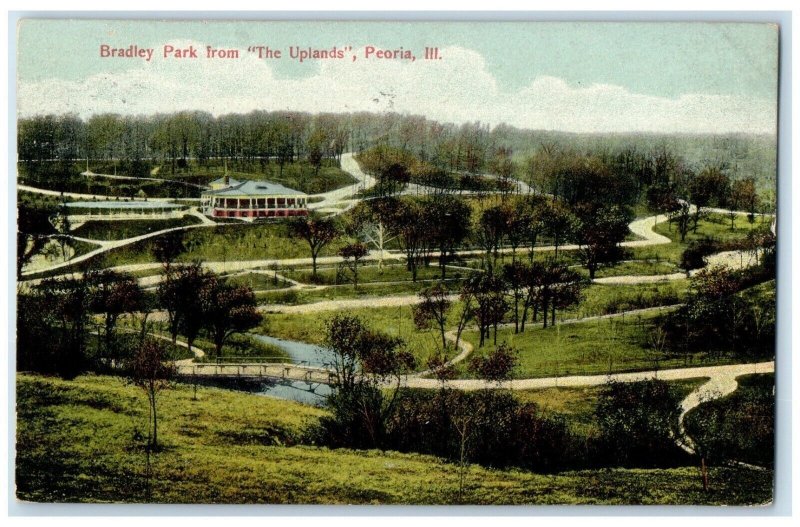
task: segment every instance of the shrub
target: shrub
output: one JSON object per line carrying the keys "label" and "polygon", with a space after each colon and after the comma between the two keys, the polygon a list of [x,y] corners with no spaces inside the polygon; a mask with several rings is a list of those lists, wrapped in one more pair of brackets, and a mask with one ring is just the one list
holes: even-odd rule
{"label": "shrub", "polygon": [[609,382],[601,394],[595,414],[600,428],[600,435],[597,441],[596,448],[598,457],[613,465],[653,467],[674,465],[685,459],[685,453],[677,447],[673,438],[677,431],[680,397],[676,390],[667,383],[658,379],[641,382],[631,383]]}
{"label": "shrub", "polygon": [[696,445],[698,452],[712,463],[721,463],[732,459],[772,467],[774,463],[774,417],[775,399],[773,394],[774,380],[772,376],[743,377],[739,389],[729,397],[704,404],[689,414],[686,419],[686,429]]}
{"label": "shrub", "polygon": [[506,391],[484,390],[476,392],[465,392],[445,389],[434,392],[426,391],[403,390],[387,425],[387,442],[383,447],[393,450],[431,454],[455,461],[459,461],[461,448],[460,426],[466,432],[465,457],[468,461],[497,468],[513,466],[544,472],[556,471],[579,466],[586,458],[583,443],[569,429],[564,419],[559,416],[545,416],[536,404],[519,402],[512,393]]}

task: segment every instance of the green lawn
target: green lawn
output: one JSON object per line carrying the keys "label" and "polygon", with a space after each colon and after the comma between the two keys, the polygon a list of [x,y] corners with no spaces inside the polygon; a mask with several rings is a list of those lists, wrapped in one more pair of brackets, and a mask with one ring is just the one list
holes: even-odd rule
{"label": "green lawn", "polygon": [[[622,276],[633,275],[655,275],[670,274],[681,271],[678,267],[670,262],[664,261],[632,260],[628,260],[617,264],[613,266],[603,266],[598,269],[595,276],[597,278]],[[581,267],[582,274],[588,277],[588,272],[585,268]]]}
{"label": "green lawn", "polygon": [[286,281],[280,276],[276,277],[265,273],[246,272],[241,274],[229,275],[225,277],[228,283],[239,286],[245,286],[250,288],[255,291],[279,290],[290,287],[292,284]]}
{"label": "green lawn", "polygon": [[[736,215],[734,221],[734,230],[730,230],[730,218],[727,214],[714,213],[710,213],[702,217],[704,218],[699,221],[697,233],[690,229],[686,236],[685,243],[709,237],[722,242],[745,238],[749,230],[754,227],[758,227],[762,222],[762,218],[756,218],[755,223],[751,225],[747,219],[746,215]],[[666,236],[675,241],[680,241],[680,236],[675,225],[671,225],[667,222],[663,222],[656,225],[653,230],[658,233]]]}
{"label": "green lawn", "polygon": [[[411,306],[348,309],[347,314],[360,317],[371,328],[393,336],[398,336],[404,340],[408,349],[417,359],[418,371],[426,368],[427,359],[441,348],[441,337],[438,330],[417,330],[414,325]],[[263,334],[279,338],[304,342],[312,344],[324,344],[327,322],[339,312],[333,311],[298,314],[286,314],[268,313],[264,314],[265,319],[259,331]],[[449,349],[449,355],[454,353]]]}
{"label": "green lawn", "polygon": [[[373,262],[365,263],[358,267],[358,277],[359,285],[375,282],[389,282],[412,281],[412,275],[404,263],[396,263],[397,259],[386,262],[382,268]],[[310,267],[294,268],[281,271],[284,276],[303,283],[312,283],[332,285],[343,285],[352,284],[352,273],[347,269],[340,270],[338,266],[321,266],[318,270],[316,278],[312,274]],[[417,280],[435,280],[441,278],[441,271],[438,265],[418,267]],[[446,268],[446,279],[461,279],[473,272],[461,268]]]}
{"label": "green lawn", "polygon": [[[683,300],[688,282],[680,281],[629,286],[621,285],[592,285],[586,288],[584,301],[580,306],[565,313],[562,318],[570,318],[599,315],[621,311],[675,303]],[[435,350],[438,343],[436,332],[428,331],[418,331],[414,326],[411,306],[346,309],[347,313],[361,318],[373,328],[403,338],[408,344],[410,349],[422,364]],[[275,337],[317,344],[321,344],[325,335],[325,321],[330,319],[336,312],[331,310],[322,312],[282,314],[266,312],[261,331]],[[316,290],[298,290],[269,292],[258,295],[260,300],[265,300],[266,294],[270,303],[300,304],[315,301],[350,298],[342,293],[354,291],[349,285]],[[378,288],[385,294],[413,294],[414,290],[404,291],[396,285],[371,286],[360,286],[358,291],[364,294],[371,292],[378,298]],[[541,333],[548,335],[549,329],[542,333],[539,327],[541,323],[529,323],[527,332],[518,336],[519,341],[530,340]],[[455,328],[461,305],[457,300],[452,309],[448,329]],[[498,335],[513,335],[513,329],[503,328]],[[633,349],[642,346],[636,341],[630,343],[628,352],[633,353]],[[640,350],[638,357],[649,356],[646,352]],[[475,340],[474,332],[466,334],[474,335],[467,340]],[[417,290],[424,285],[417,283]],[[605,330],[597,330],[601,336]],[[642,317],[646,322],[650,318]]]}
{"label": "green lawn", "polygon": [[[357,290],[350,283],[322,288],[295,289],[279,291],[268,291],[257,293],[257,298],[260,304],[277,304],[298,305],[331,300],[380,298],[385,296],[404,295],[413,295],[424,289],[435,285],[439,280],[421,280],[416,282],[406,281],[387,283],[372,283],[360,284]],[[457,292],[460,283],[456,281],[449,281],[444,284],[446,288],[451,288]]]}
{"label": "green lawn", "polygon": [[[724,242],[745,238],[751,227],[745,215],[737,215],[735,221],[735,231],[730,231],[730,220],[726,215],[714,213],[707,216],[699,221],[697,232],[690,230],[684,242],[680,242],[680,236],[675,225],[665,222],[658,223],[653,230],[671,239],[673,243],[631,249],[633,257],[637,259],[649,259],[664,260],[679,266],[682,253],[690,242],[708,237]],[[759,225],[761,219],[757,218],[755,225]]]}
{"label": "green lawn", "polygon": [[576,306],[569,309],[563,314],[562,318],[579,318],[616,313],[638,309],[681,303],[685,298],[690,282],[686,279],[663,282],[624,285],[626,284],[591,284],[583,289],[583,300]]}
{"label": "green lawn", "polygon": [[[565,387],[515,391],[515,396],[522,401],[535,403],[546,413],[558,414],[567,416],[574,431],[582,435],[591,435],[599,433],[594,416],[604,386],[585,386],[583,387]],[[683,398],[708,380],[707,378],[696,378],[677,381],[670,381],[669,384],[675,387],[679,395]]]}
{"label": "green lawn", "polygon": [[[730,221],[727,215],[714,213],[699,221],[697,232],[689,231],[684,242],[680,243],[680,235],[675,226],[667,222],[662,222],[656,225],[653,230],[671,239],[672,243],[646,247],[632,248],[631,253],[635,259],[652,259],[670,262],[676,266],[680,264],[681,255],[691,241],[701,239],[707,236],[723,242],[745,238],[751,227],[745,215],[737,215],[735,221],[735,231],[730,231]],[[757,217],[755,225],[761,225],[762,219]]]}
{"label": "green lawn", "polygon": [[[649,339],[659,315],[658,310],[638,315],[608,319],[594,320],[571,324],[560,324],[546,329],[530,326],[524,333],[514,334],[514,327],[502,327],[498,330],[497,341],[499,345],[505,342],[519,350],[519,364],[515,372],[515,378],[548,377],[552,376],[602,374],[619,372],[729,363],[737,361],[722,354],[721,358],[711,360],[704,354],[685,355],[671,352],[658,353],[652,349]],[[479,341],[477,330],[464,332],[464,338],[477,347]],[[483,354],[494,348],[494,333],[483,347],[476,350],[477,355]]]}
{"label": "green lawn", "polygon": [[[197,260],[210,261],[230,261],[272,259],[310,258],[310,251],[306,242],[290,236],[286,222],[275,223],[239,224],[228,224],[215,227],[203,227],[184,231],[183,242],[186,250],[178,257],[177,261],[189,262]],[[156,261],[152,252],[158,237],[154,237],[108,251],[94,259],[102,267],[111,267],[121,265],[140,263],[151,263]],[[353,240],[343,236],[330,244],[321,251],[320,256],[335,255],[340,247]],[[70,272],[68,268],[58,270],[56,274]]]}
{"label": "green lawn", "polygon": [[179,385],[161,394],[159,401],[159,437],[164,449],[151,458],[152,477],[148,483],[142,435],[146,435],[147,411],[144,392],[114,377],[84,376],[68,381],[25,374],[17,374],[18,423],[16,474],[17,496],[20,500],[43,502],[266,503],[525,504],[759,504],[771,499],[772,473],[740,468],[712,467],[710,474],[712,484],[710,492],[704,493],[696,468],[587,470],[544,475],[516,470],[494,470],[472,465],[465,470],[463,495],[459,497],[459,467],[430,456],[374,451],[332,450],[311,446],[299,446],[303,433],[325,411],[295,403],[218,389],[199,387],[194,401],[191,387]]}
{"label": "green lawn", "polygon": [[[277,362],[288,359],[288,354],[279,347],[259,341],[245,334],[235,333],[228,337],[222,347],[221,360],[226,361],[239,361],[243,360],[252,361],[268,357],[268,362]],[[193,347],[203,351],[207,354],[202,358],[196,360],[203,362],[216,361],[216,347],[211,337],[204,332],[193,341]],[[172,352],[171,358],[195,358],[194,353],[182,346],[172,346],[171,342],[161,340]],[[160,321],[150,321],[151,331],[161,336],[170,337],[168,323]],[[126,331],[139,330],[139,325],[127,318],[120,322],[120,326]],[[185,336],[178,334],[178,340],[186,342]],[[89,342],[93,342],[90,337]]]}
{"label": "green lawn", "polygon": [[103,240],[120,240],[166,229],[197,224],[201,222],[199,218],[187,215],[181,218],[165,220],[136,220],[114,221],[89,221],[82,224],[70,233],[75,236],[90,239]]}
{"label": "green lawn", "polygon": [[[310,194],[326,192],[356,183],[354,178],[339,168],[338,164],[330,160],[324,160],[323,165],[317,174],[314,167],[305,161],[285,164],[282,170],[276,162],[262,164],[257,162],[248,165],[244,163],[238,164],[232,162],[228,164],[227,173],[230,177],[240,180],[265,180],[277,183]],[[214,179],[221,177],[225,174],[225,167],[221,161],[211,160],[206,166],[192,166],[188,169],[188,173],[180,173],[173,177],[201,184],[206,184]],[[170,177],[170,166],[164,165],[160,167],[159,177]]]}
{"label": "green lawn", "polygon": [[[65,191],[113,196],[132,196],[142,189],[151,197],[199,197],[200,192],[199,188],[182,184],[205,185],[224,174],[225,168],[222,161],[212,160],[206,165],[199,165],[193,162],[172,174],[170,164],[157,166],[157,172],[152,177],[170,180],[166,182],[140,180],[117,180],[99,177],[88,177],[79,175],[86,168],[84,163],[77,163],[69,174],[55,174],[50,177],[26,178],[27,183],[37,187],[60,190],[62,185]],[[282,171],[277,163],[252,163],[248,166],[229,163],[227,172],[229,176],[241,180],[266,180],[311,194],[325,192],[355,183],[355,179],[339,168],[338,163],[326,159],[318,172],[305,161],[285,164]],[[96,161],[89,166],[96,173],[114,174],[115,170],[113,164]],[[23,163],[19,163],[19,172],[23,178],[26,171]],[[123,167],[116,172],[122,176],[127,175]]]}

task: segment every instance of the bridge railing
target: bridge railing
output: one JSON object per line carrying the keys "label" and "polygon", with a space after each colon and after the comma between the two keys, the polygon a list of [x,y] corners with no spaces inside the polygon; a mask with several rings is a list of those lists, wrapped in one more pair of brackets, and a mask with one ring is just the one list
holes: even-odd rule
{"label": "bridge railing", "polygon": [[252,363],[271,363],[275,364],[284,363],[308,364],[308,361],[295,361],[285,356],[224,356],[222,357],[216,357],[213,362],[215,364],[229,364]]}
{"label": "bridge railing", "polygon": [[307,361],[298,361],[294,363],[221,363],[212,362],[181,365],[178,369],[178,374],[182,376],[197,377],[209,376],[232,377],[280,378],[285,379],[330,383],[335,373],[323,367],[299,364]]}

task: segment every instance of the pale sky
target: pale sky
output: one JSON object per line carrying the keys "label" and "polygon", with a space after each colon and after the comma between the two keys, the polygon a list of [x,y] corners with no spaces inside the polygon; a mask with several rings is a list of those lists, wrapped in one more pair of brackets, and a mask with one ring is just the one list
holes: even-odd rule
{"label": "pale sky", "polygon": [[[560,23],[324,22],[199,22],[26,20],[18,26],[18,115],[73,112],[85,117],[96,113],[145,114],[183,110],[205,110],[214,114],[287,109],[314,112],[385,111],[418,114],[440,121],[506,123],[523,128],[586,132],[776,133],[778,28],[765,24],[683,23]],[[327,48],[353,46],[346,60],[297,62],[287,57],[269,62],[244,52],[248,45],[268,45],[287,54],[289,46]],[[205,50],[205,46],[240,49],[243,58],[229,61],[163,59],[161,55],[164,44]],[[124,49],[131,45],[155,49],[153,60],[99,58],[100,44]],[[363,47],[411,50],[417,61],[363,60]],[[443,60],[422,61],[423,47],[439,46]]]}

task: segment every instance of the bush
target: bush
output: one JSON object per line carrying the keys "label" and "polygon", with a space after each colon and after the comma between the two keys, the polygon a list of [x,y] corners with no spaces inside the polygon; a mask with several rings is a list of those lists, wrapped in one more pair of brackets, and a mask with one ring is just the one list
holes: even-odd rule
{"label": "bush", "polygon": [[642,382],[632,383],[609,382],[601,394],[595,414],[600,428],[600,435],[596,444],[596,455],[609,465],[648,467],[674,466],[685,460],[686,455],[675,443],[673,438],[677,431],[680,397],[676,390],[667,383],[659,380],[650,380]]}
{"label": "bush", "polygon": [[713,239],[705,238],[704,239],[691,242],[681,255],[681,260],[680,267],[686,271],[703,268],[707,266],[706,257],[719,250],[718,245]]}
{"label": "bush", "polygon": [[387,425],[387,441],[383,448],[401,451],[436,455],[454,461],[460,458],[462,436],[460,430],[465,432],[465,460],[497,468],[513,466],[544,472],[558,471],[578,466],[586,456],[582,441],[570,431],[564,419],[559,416],[545,416],[536,404],[519,402],[511,393],[505,391],[485,390],[477,392],[442,390],[436,392],[403,390]]}
{"label": "bush", "polygon": [[709,402],[692,411],[686,418],[686,430],[697,446],[698,453],[705,456],[710,463],[721,463],[732,459],[769,467],[774,466],[774,418],[775,400],[773,392],[775,378],[771,375],[762,375],[741,378],[738,390],[726,398]]}
{"label": "bush", "polygon": [[740,271],[733,271],[723,268],[702,271],[692,278],[690,294],[686,305],[667,316],[662,326],[667,334],[669,346],[673,351],[682,350],[687,353],[697,351],[748,358],[768,357],[774,354],[776,310],[774,281],[751,287],[754,281],[770,277],[760,266]]}

